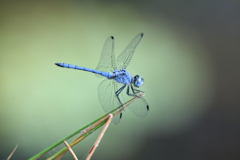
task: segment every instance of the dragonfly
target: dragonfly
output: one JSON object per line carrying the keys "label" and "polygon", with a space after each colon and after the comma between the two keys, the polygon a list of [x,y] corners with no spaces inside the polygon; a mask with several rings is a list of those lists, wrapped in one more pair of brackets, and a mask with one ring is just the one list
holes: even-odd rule
{"label": "dragonfly", "polygon": [[[64,68],[75,69],[94,73],[98,77],[105,77],[106,79],[101,82],[98,87],[98,93],[99,101],[104,111],[108,113],[119,106],[123,104],[121,100],[124,96],[135,97],[144,92],[138,89],[138,88],[142,86],[145,80],[139,75],[132,76],[126,69],[129,64],[138,45],[143,37],[143,33],[140,33],[133,39],[123,52],[119,55],[117,59],[117,64],[115,60],[114,45],[114,37],[112,36],[108,37],[104,45],[100,58],[99,62],[96,69],[92,69],[70,64],[66,63],[54,63],[58,66]],[[147,117],[149,110],[149,106],[146,100],[142,97],[137,99],[137,100],[127,107],[135,114],[140,117]],[[119,123],[122,116],[122,111],[119,115],[114,117],[113,121],[114,125]],[[126,87],[126,94],[122,93]]]}

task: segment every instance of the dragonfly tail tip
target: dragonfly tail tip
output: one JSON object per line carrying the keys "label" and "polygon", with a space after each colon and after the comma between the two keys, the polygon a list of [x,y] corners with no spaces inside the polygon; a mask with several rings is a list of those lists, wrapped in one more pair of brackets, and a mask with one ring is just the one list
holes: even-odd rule
{"label": "dragonfly tail tip", "polygon": [[55,63],[55,65],[60,66],[60,64],[59,63]]}

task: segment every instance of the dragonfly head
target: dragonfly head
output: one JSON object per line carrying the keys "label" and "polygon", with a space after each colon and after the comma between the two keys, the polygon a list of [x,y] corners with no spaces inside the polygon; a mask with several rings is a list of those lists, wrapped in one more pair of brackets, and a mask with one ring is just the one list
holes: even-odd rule
{"label": "dragonfly head", "polygon": [[134,86],[138,88],[143,85],[144,81],[142,77],[138,75],[136,75],[133,80],[133,82]]}

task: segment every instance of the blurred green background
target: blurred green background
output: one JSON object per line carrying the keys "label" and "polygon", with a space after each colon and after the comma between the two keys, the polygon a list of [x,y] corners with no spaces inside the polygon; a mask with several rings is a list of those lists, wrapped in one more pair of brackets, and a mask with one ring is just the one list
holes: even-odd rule
{"label": "blurred green background", "polygon": [[[92,159],[219,159],[240,159],[239,100],[239,65],[240,19],[240,4],[236,1],[174,1],[111,1],[107,1],[29,2],[0,2],[0,102],[0,159],[6,159],[16,145],[20,145],[11,159],[25,159],[29,158],[55,142],[101,116],[105,114],[98,101],[97,88],[102,79],[97,78],[93,74],[81,71],[64,69],[54,66],[55,61],[74,64],[94,69],[97,65],[104,42],[111,35],[115,37],[115,52],[117,57],[138,33],[143,32],[144,36],[136,51],[130,64],[127,69],[132,74],[139,74],[145,79],[145,83],[141,89],[145,91],[145,98],[148,102],[150,107],[150,114],[143,119],[136,116],[126,109],[120,124],[116,126],[112,124],[103,138]],[[80,159],[85,156],[98,135],[96,132],[73,149]],[[55,153],[54,150],[46,155],[43,159]],[[64,159],[72,159],[69,154]]]}

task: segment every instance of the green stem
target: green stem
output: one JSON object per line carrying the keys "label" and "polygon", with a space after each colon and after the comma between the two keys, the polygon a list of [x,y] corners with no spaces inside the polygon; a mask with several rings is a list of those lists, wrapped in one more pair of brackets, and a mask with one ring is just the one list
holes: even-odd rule
{"label": "green stem", "polygon": [[[34,160],[39,158],[47,152],[56,147],[65,141],[74,136],[86,128],[92,125],[110,113],[112,113],[126,104],[133,100],[135,98],[133,98],[122,105],[118,107],[101,117],[85,126],[69,135],[61,140],[60,140],[47,148],[30,158],[28,159],[30,160]],[[104,121],[99,125],[96,127],[94,128],[97,128],[92,131],[94,131],[103,125],[106,121],[106,120]],[[86,134],[85,138],[92,133],[94,132],[90,132]],[[64,150],[59,151],[61,152]]]}
{"label": "green stem", "polygon": [[[64,148],[52,156],[47,159],[47,160],[51,160],[55,158],[65,152],[68,151],[68,148],[66,147]],[[107,119],[105,120],[93,129],[92,131],[85,134],[83,139],[82,140],[84,139],[91,134],[96,130],[106,123]]]}

